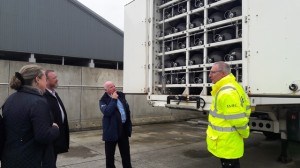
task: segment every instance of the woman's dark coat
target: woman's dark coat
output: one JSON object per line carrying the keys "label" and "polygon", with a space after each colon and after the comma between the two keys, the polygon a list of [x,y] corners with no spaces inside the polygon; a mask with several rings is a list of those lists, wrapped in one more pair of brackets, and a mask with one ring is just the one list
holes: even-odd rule
{"label": "woman's dark coat", "polygon": [[18,91],[9,96],[3,107],[3,115],[5,130],[6,137],[3,156],[1,164],[2,168],[40,168],[45,149],[47,145],[52,143],[59,135],[59,129],[56,127],[52,127],[52,125],[50,113],[50,109],[46,99],[35,89],[27,87],[23,87]]}

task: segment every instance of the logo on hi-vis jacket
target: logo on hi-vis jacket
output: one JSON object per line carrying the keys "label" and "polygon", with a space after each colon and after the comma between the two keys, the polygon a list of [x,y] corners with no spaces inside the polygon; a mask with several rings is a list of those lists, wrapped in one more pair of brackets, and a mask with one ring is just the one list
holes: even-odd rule
{"label": "logo on hi-vis jacket", "polygon": [[235,104],[229,104],[228,103],[227,108],[234,108],[238,106]]}

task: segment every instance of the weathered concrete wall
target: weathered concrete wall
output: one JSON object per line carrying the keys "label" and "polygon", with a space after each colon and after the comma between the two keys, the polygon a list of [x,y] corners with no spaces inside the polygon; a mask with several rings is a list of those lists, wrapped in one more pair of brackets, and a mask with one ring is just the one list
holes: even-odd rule
{"label": "weathered concrete wall", "polygon": [[9,88],[8,90],[7,84],[9,80],[9,66],[8,61],[0,61],[0,105],[2,105],[6,98],[9,93]]}
{"label": "weathered concrete wall", "polygon": [[[63,101],[67,111],[70,129],[75,130],[101,128],[102,114],[99,110],[99,104],[98,106],[99,98],[104,94],[103,83],[108,80],[115,82],[118,90],[122,90],[123,82],[123,70],[118,70],[106,69],[71,66],[66,66],[50,64],[38,64],[47,69],[52,69],[56,71],[59,79],[59,87],[56,89],[62,100]],[[142,124],[164,122],[174,121],[198,117],[202,115],[197,112],[193,112],[182,110],[177,110],[160,107],[153,107],[147,103],[146,95],[134,95],[128,94],[126,97],[130,106],[133,124]],[[8,84],[12,75],[16,72],[23,66],[30,63],[26,62],[8,61],[0,60],[0,103],[2,104],[8,95],[15,91],[10,89]]]}

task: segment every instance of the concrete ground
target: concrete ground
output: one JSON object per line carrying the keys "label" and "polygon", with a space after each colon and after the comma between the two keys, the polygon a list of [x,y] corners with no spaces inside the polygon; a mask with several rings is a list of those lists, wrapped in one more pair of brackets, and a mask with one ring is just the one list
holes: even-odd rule
{"label": "concrete ground", "polygon": [[[197,122],[187,121],[183,122],[135,126],[133,128],[133,133],[130,139],[132,166],[135,168],[194,168],[198,167],[213,168],[220,168],[220,161],[209,153],[206,149],[205,134],[206,126],[204,125],[197,124]],[[104,144],[101,138],[102,134],[102,130],[94,130],[92,131],[75,132],[71,133],[71,147],[69,152],[58,156],[58,168],[105,168],[105,163]],[[245,155],[241,160],[241,168],[300,168],[300,144],[291,143],[289,147],[290,151],[289,152],[293,158],[293,162],[287,164],[283,164],[276,161],[276,159],[280,152],[280,141],[267,141],[263,135],[258,133],[251,133],[250,137],[246,140],[245,151]],[[121,168],[121,160],[118,149],[116,152],[116,167]]]}

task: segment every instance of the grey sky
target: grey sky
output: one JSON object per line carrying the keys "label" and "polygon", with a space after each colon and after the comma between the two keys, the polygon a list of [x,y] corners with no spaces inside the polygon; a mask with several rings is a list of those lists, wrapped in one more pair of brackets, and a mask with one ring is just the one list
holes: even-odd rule
{"label": "grey sky", "polygon": [[105,19],[110,22],[117,27],[122,30],[124,30],[124,5],[131,0],[77,0],[98,14]]}

